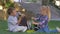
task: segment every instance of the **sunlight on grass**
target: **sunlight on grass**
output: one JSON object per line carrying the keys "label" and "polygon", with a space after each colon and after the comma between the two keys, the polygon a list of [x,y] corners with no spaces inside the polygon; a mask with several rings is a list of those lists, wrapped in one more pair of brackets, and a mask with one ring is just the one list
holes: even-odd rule
{"label": "sunlight on grass", "polygon": [[33,30],[27,30],[27,33],[33,33],[35,31]]}

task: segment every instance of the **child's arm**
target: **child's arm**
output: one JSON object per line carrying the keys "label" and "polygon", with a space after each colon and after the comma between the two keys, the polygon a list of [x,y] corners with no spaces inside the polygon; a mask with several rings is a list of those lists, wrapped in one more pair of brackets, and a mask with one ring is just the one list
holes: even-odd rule
{"label": "child's arm", "polygon": [[[39,25],[39,23],[33,21],[32,24]],[[32,17],[33,20],[38,20],[39,18]]]}
{"label": "child's arm", "polygon": [[32,17],[33,21],[34,20],[40,19],[38,18]]}
{"label": "child's arm", "polygon": [[21,16],[18,21],[18,26],[20,24],[22,19],[25,15],[23,14],[21,14]]}
{"label": "child's arm", "polygon": [[38,25],[40,24],[33,21],[32,25],[33,24]]}
{"label": "child's arm", "polygon": [[17,23],[19,25],[21,23],[22,17],[20,17]]}
{"label": "child's arm", "polygon": [[45,23],[45,20],[41,21],[43,22],[39,22],[39,25],[41,25]]}
{"label": "child's arm", "polygon": [[45,18],[39,23],[40,25],[48,23],[45,21],[48,21],[48,17]]}

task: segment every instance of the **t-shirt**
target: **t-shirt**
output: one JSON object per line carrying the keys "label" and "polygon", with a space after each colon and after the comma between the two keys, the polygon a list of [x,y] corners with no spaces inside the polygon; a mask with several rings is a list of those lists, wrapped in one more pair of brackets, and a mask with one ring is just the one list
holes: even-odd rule
{"label": "t-shirt", "polygon": [[8,19],[8,28],[11,32],[17,25],[18,27],[17,20],[16,16],[9,16]]}

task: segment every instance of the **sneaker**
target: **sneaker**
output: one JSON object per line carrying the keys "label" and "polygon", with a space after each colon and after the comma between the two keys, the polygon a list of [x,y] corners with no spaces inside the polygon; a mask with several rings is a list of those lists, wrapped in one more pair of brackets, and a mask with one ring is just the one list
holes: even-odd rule
{"label": "sneaker", "polygon": [[56,27],[57,31],[60,32],[60,28],[58,27]]}

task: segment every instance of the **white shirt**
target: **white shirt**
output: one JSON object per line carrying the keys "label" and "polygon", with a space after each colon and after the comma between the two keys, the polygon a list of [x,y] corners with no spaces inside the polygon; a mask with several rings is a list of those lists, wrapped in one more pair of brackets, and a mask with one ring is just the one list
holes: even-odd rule
{"label": "white shirt", "polygon": [[17,22],[17,18],[13,16],[9,16],[8,19],[8,28],[11,32],[15,27],[16,29],[16,26],[18,26]]}

